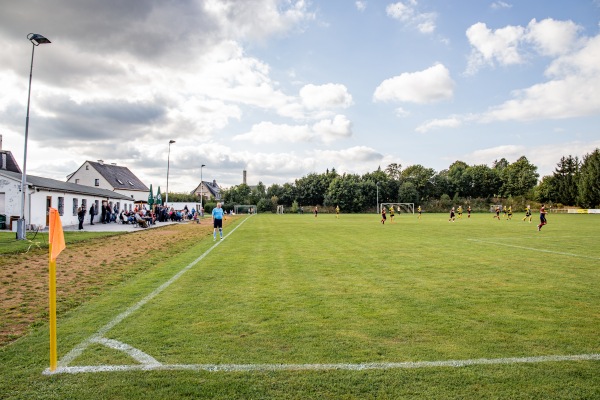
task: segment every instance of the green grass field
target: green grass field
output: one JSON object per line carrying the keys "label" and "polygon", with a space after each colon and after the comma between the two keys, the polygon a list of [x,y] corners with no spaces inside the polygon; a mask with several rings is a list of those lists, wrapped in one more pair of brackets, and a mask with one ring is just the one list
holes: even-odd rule
{"label": "green grass field", "polygon": [[600,215],[549,215],[549,224],[538,233],[535,216],[532,223],[523,222],[517,213],[511,221],[492,219],[492,214],[478,214],[449,223],[447,214],[425,214],[420,222],[414,215],[397,214],[394,223],[379,224],[379,215],[320,215],[316,218],[311,215],[259,215],[240,219],[226,229],[227,238],[215,244],[210,237],[58,320],[59,370],[48,375],[48,327],[40,329],[0,351],[0,397],[9,399],[36,398],[78,399],[279,398],[301,399],[314,398],[460,398],[585,399],[600,398]]}

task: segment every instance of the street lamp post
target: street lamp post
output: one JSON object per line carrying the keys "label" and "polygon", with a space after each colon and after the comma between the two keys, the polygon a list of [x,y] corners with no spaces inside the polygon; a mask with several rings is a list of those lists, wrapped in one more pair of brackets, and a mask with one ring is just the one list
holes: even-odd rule
{"label": "street lamp post", "polygon": [[376,182],[377,194],[377,201],[376,208],[378,214],[379,212],[379,182]]}
{"label": "street lamp post", "polygon": [[203,180],[202,173],[203,167],[207,166],[204,164],[202,164],[201,167],[201,176],[200,191],[200,195],[201,201],[200,206],[201,206],[199,211],[201,216],[202,216],[202,213],[201,213],[203,206]]}
{"label": "street lamp post", "polygon": [[32,76],[34,53],[35,47],[41,44],[47,44],[51,43],[50,40],[39,34],[29,33],[26,38],[32,42],[32,51],[30,71],[29,82],[27,106],[26,117],[26,121],[24,143],[24,156],[21,187],[21,204],[20,217],[17,223],[17,240],[26,240],[25,217],[25,203],[26,181],[26,172],[27,150],[28,138],[30,103]]}
{"label": "street lamp post", "polygon": [[167,175],[167,179],[166,194],[165,205],[168,205],[169,185],[169,178],[170,158],[170,145],[177,142],[174,140],[170,140],[169,143],[168,158]]}

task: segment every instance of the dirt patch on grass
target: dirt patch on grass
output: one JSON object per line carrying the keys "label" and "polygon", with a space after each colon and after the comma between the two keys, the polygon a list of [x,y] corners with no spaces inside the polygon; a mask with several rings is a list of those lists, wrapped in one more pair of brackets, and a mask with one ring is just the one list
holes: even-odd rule
{"label": "dirt patch on grass", "polygon": [[[209,221],[202,224],[189,223],[136,231],[131,233],[115,235],[67,245],[57,260],[57,314],[62,314],[98,295],[111,286],[120,283],[149,268],[148,259],[161,256],[165,249],[174,250],[187,248],[198,241],[209,238],[212,232],[212,227]],[[35,249],[25,254],[6,255],[0,258],[0,346],[4,346],[27,333],[30,328],[46,323],[48,319],[48,254],[46,250]],[[231,217],[225,224],[232,222]]]}

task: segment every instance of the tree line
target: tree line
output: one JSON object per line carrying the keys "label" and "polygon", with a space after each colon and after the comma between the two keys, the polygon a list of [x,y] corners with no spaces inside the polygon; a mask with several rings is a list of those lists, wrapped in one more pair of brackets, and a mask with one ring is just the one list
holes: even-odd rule
{"label": "tree line", "polygon": [[487,165],[469,165],[462,161],[456,161],[447,168],[439,172],[418,164],[404,168],[399,164],[393,163],[384,168],[362,175],[345,173],[340,174],[333,168],[323,173],[311,173],[291,183],[275,184],[267,187],[261,182],[252,188],[244,183],[222,191],[222,199],[226,209],[236,204],[255,204],[259,212],[275,212],[278,205],[282,205],[289,211],[296,212],[302,207],[339,207],[345,212],[356,213],[374,211],[378,202],[398,202],[419,204],[429,211],[446,211],[449,206],[462,204],[470,205],[474,211],[488,211],[490,204],[500,203],[520,207],[530,202],[546,203],[558,206],[578,206],[586,208],[600,207],[600,148],[580,159],[569,155],[560,159],[554,172],[538,181],[537,169],[524,155],[511,164],[504,158],[494,161],[491,167]]}

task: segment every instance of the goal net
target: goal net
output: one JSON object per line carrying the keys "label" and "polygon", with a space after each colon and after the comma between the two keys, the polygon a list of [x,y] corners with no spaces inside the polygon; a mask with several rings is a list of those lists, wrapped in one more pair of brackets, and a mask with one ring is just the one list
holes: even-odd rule
{"label": "goal net", "polygon": [[277,205],[277,214],[284,214],[284,206],[282,205]]}
{"label": "goal net", "polygon": [[257,209],[256,205],[234,205],[234,213],[237,214],[255,214],[257,213]]}
{"label": "goal net", "polygon": [[383,207],[385,207],[388,211],[393,207],[395,212],[400,213],[409,213],[414,214],[414,203],[380,203],[379,209],[378,210],[380,214]]}

